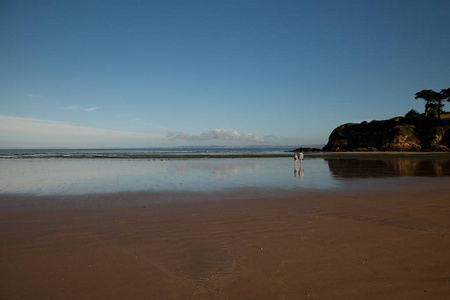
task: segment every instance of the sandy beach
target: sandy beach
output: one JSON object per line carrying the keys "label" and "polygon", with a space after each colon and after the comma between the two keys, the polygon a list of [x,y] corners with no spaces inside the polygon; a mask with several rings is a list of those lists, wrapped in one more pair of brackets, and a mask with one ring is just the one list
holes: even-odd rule
{"label": "sandy beach", "polygon": [[450,186],[447,178],[417,178],[397,182],[387,186],[376,185],[369,189],[326,191],[285,192],[276,197],[261,193],[250,199],[240,199],[238,193],[232,197],[224,197],[225,193],[210,193],[183,195],[194,201],[160,204],[150,201],[159,195],[148,193],[124,193],[89,196],[50,196],[0,195],[0,299],[447,299],[450,294]]}

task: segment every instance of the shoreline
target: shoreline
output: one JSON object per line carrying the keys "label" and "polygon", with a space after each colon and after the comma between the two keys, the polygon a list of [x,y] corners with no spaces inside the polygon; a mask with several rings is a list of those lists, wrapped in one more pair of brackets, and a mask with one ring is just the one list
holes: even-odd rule
{"label": "shoreline", "polygon": [[[281,150],[277,153],[271,152],[261,153],[249,151],[249,153],[215,153],[211,152],[199,153],[116,153],[100,153],[92,152],[80,153],[76,152],[69,154],[63,152],[59,153],[49,153],[43,152],[29,153],[13,152],[0,154],[0,160],[17,159],[120,159],[143,160],[166,160],[205,159],[216,159],[221,158],[225,159],[238,158],[271,158],[292,157],[297,150]],[[446,159],[450,159],[450,152],[426,151],[304,151],[305,156],[311,158],[380,158],[384,159],[393,158],[409,158]]]}
{"label": "shoreline", "polygon": [[[307,191],[297,194],[290,192],[280,194],[256,193],[251,198],[240,197],[240,193],[191,193],[183,196],[194,201],[154,203],[148,200],[159,195],[148,193],[127,193],[75,196],[42,196],[30,207],[36,198],[24,195],[0,195],[0,237],[3,242],[0,248],[0,298],[13,299],[126,299],[363,299],[444,299],[450,292],[450,190],[447,178],[418,178],[384,185],[377,184],[367,189],[351,189],[335,191]],[[61,207],[56,204],[62,200],[79,202],[73,207]],[[14,203],[16,208],[8,210],[5,205]]]}

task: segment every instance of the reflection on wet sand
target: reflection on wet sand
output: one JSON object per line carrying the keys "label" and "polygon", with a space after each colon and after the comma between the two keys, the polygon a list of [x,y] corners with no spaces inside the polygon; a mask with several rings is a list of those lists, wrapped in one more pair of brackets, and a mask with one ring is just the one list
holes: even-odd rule
{"label": "reflection on wet sand", "polygon": [[300,168],[297,168],[297,165],[294,169],[294,174],[295,176],[299,176],[301,180],[302,178],[303,180],[304,174],[304,170],[301,164],[300,163]]}
{"label": "reflection on wet sand", "polygon": [[186,160],[178,162],[174,162],[174,166],[166,167],[166,172],[172,174],[185,175],[193,172],[206,173],[212,174],[216,176],[232,174],[236,175],[244,171],[254,171],[261,168],[265,167],[265,162],[262,160],[228,159],[212,159],[208,160],[204,159],[205,160]]}
{"label": "reflection on wet sand", "polygon": [[337,180],[343,178],[373,178],[407,176],[450,176],[450,160],[386,159],[363,159],[311,158],[304,161],[298,160],[294,170],[294,179],[292,175],[292,162],[289,157],[274,158],[199,159],[183,160],[166,160],[162,161],[146,160],[98,159],[4,159],[0,161],[0,193],[29,193],[42,195],[59,194],[84,194],[141,191],[200,191],[227,190],[237,188],[291,189],[306,188],[320,189],[339,188],[352,185],[352,181]]}
{"label": "reflection on wet sand", "polygon": [[349,159],[325,159],[333,176],[340,178],[359,178],[382,177],[413,176],[450,176],[450,160],[409,160],[405,159],[391,160],[371,160]]}

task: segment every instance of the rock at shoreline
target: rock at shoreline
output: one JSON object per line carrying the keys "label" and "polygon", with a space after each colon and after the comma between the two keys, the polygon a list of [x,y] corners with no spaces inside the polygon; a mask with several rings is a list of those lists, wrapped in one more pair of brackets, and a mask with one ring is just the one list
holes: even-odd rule
{"label": "rock at shoreline", "polygon": [[450,120],[433,120],[422,118],[417,118],[411,119],[398,117],[393,119],[387,120],[357,123],[348,123],[340,126],[333,130],[329,137],[328,144],[321,150],[326,151],[444,151],[450,151]]}
{"label": "rock at shoreline", "polygon": [[307,152],[320,152],[323,150],[319,148],[303,147],[301,147],[294,150],[288,152],[302,152],[300,151]]}

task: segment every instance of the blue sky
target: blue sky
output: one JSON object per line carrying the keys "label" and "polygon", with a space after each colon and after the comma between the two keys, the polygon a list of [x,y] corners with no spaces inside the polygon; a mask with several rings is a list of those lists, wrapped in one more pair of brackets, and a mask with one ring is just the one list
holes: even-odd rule
{"label": "blue sky", "polygon": [[142,1],[2,0],[0,7],[0,147],[148,147],[194,145],[297,145],[326,144],[330,132],[339,124],[383,119],[406,114],[411,108],[423,112],[423,101],[414,99],[414,94],[423,89],[439,90],[450,87],[450,17],[450,2],[446,0],[333,1],[267,0]]}

